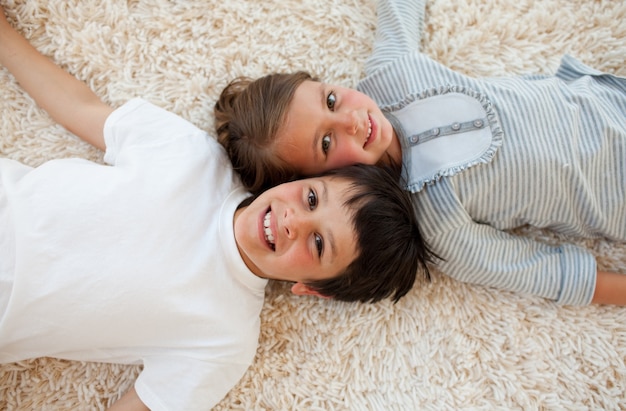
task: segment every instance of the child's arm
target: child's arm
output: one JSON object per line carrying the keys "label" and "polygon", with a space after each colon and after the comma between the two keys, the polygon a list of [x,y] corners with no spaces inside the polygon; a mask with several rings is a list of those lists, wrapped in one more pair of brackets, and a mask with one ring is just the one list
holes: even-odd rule
{"label": "child's arm", "polygon": [[596,304],[603,304],[626,305],[626,275],[619,274],[610,272],[598,271],[596,281],[596,285],[592,302]]}
{"label": "child's arm", "polygon": [[377,23],[376,36],[372,53],[365,63],[365,72],[369,75],[385,64],[398,58],[411,51],[418,51],[425,23],[425,16],[426,0],[378,0],[377,7]]}
{"label": "child's arm", "polygon": [[103,150],[105,149],[103,130],[105,121],[113,109],[98,98],[85,84],[66,72],[40,53],[8,23],[4,13],[4,9],[0,6],[0,63],[6,67],[26,91],[54,120],[85,141]]}
{"label": "child's arm", "polygon": [[106,411],[151,411],[143,403],[139,398],[134,388],[132,388],[125,394]]}

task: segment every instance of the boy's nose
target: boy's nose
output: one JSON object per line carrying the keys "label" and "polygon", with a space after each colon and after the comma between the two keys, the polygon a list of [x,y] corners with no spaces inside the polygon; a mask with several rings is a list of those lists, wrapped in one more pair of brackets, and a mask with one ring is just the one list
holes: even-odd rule
{"label": "boy's nose", "polygon": [[297,238],[299,233],[304,232],[310,224],[310,219],[305,213],[301,212],[297,212],[289,208],[285,210],[284,220],[283,218],[284,231],[287,238],[293,240]]}

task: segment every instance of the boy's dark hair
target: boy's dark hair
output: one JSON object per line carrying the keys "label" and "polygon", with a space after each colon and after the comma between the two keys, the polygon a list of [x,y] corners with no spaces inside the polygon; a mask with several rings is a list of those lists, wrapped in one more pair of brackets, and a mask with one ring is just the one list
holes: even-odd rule
{"label": "boy's dark hair", "polygon": [[398,183],[398,174],[391,169],[367,165],[355,165],[326,172],[321,175],[345,179],[351,182],[344,205],[353,211],[352,221],[357,240],[357,251],[359,255],[347,268],[344,272],[334,278],[310,282],[305,284],[323,295],[343,301],[375,302],[390,296],[395,303],[412,288],[419,270],[423,272],[426,279],[431,280],[428,265],[438,258],[430,249],[422,237],[409,194],[402,189]]}
{"label": "boy's dark hair", "polygon": [[218,140],[226,150],[235,170],[240,174],[243,185],[251,192],[257,194],[273,186],[295,179],[297,175],[295,168],[277,156],[273,147],[275,137],[283,124],[289,105],[298,86],[307,80],[317,81],[307,72],[299,72],[287,74],[274,73],[255,80],[244,77],[237,78],[225,87],[214,107],[216,133]]}

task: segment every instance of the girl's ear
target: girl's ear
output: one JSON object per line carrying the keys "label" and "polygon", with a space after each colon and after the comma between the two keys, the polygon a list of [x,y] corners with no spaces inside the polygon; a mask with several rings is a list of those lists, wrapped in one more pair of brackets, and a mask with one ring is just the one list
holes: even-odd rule
{"label": "girl's ear", "polygon": [[298,282],[291,287],[291,292],[296,295],[302,296],[307,295],[311,295],[316,296],[322,298],[332,298],[319,293],[319,292],[312,289],[308,286],[302,283]]}

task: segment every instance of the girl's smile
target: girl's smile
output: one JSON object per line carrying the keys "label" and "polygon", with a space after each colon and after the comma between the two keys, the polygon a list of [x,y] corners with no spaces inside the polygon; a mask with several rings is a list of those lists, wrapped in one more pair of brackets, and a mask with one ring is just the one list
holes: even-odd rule
{"label": "girl's smile", "polygon": [[377,129],[375,120],[372,119],[371,115],[368,115],[368,133],[366,141],[363,147],[365,149],[372,143],[376,140],[377,134]]}

